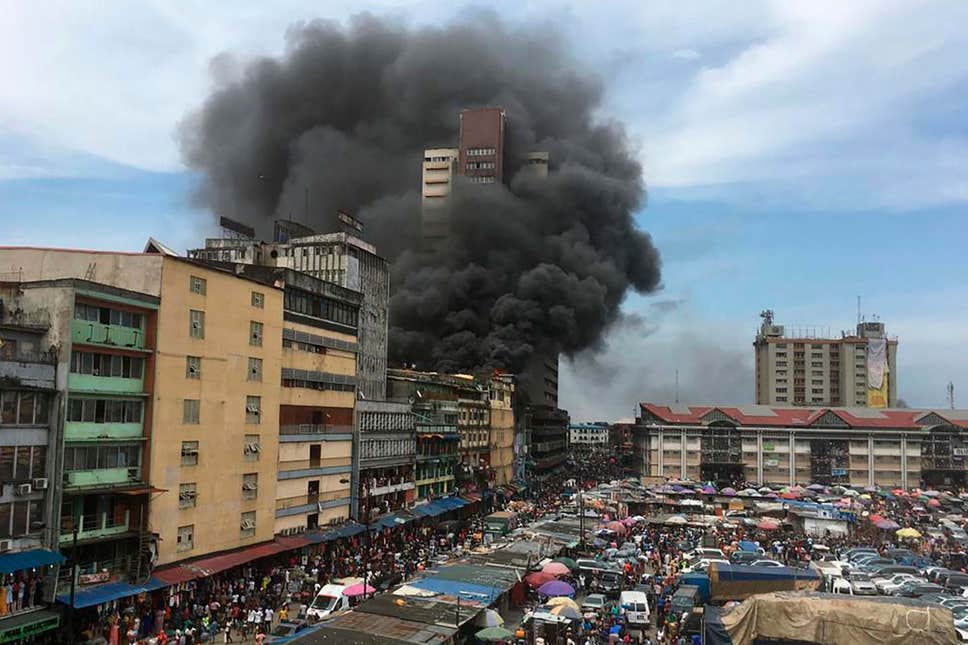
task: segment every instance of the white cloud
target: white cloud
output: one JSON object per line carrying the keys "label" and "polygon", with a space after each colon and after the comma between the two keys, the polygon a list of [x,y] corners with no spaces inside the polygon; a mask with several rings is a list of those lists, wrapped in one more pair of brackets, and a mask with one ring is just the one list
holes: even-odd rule
{"label": "white cloud", "polygon": [[694,49],[684,48],[686,49],[678,49],[672,53],[672,57],[675,58],[684,60],[691,61],[698,59],[702,56],[700,53]]}

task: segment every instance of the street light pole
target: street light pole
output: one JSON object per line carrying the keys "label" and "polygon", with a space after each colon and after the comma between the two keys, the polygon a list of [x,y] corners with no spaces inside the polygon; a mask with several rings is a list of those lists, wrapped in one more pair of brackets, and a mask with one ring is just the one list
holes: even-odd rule
{"label": "street light pole", "polygon": [[584,514],[583,495],[583,490],[580,489],[578,494],[579,500],[579,510],[580,532],[580,548],[584,553],[585,547]]}

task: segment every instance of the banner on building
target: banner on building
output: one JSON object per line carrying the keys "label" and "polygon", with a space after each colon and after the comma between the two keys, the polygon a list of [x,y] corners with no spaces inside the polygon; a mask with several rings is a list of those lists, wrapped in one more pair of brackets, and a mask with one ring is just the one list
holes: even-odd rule
{"label": "banner on building", "polygon": [[888,408],[888,363],[887,358],[888,346],[886,338],[869,338],[867,344],[867,405],[871,408]]}

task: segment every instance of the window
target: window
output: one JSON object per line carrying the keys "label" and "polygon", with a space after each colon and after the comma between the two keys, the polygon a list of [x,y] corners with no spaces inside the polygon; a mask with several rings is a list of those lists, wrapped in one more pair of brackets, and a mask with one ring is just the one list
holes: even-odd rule
{"label": "window", "polygon": [[206,287],[207,283],[205,279],[195,276],[190,276],[190,291],[195,294],[204,295],[206,294]]}
{"label": "window", "polygon": [[183,399],[183,424],[200,424],[200,400],[194,399]]}
{"label": "window", "polygon": [[250,345],[260,347],[262,346],[263,336],[263,324],[255,321],[250,321]]}
{"label": "window", "polygon": [[142,325],[142,314],[82,303],[76,303],[75,306],[74,318],[78,320],[141,329]]}
{"label": "window", "polygon": [[247,396],[246,401],[246,424],[257,424],[261,423],[261,397],[257,396]]}
{"label": "window", "polygon": [[243,454],[246,461],[258,461],[261,448],[260,435],[256,434],[247,434],[244,438]]}
{"label": "window", "polygon": [[181,466],[193,466],[198,464],[199,442],[197,441],[183,441],[181,445]]}
{"label": "window", "polygon": [[247,474],[243,474],[242,489],[242,498],[248,500],[256,499],[258,490],[258,473],[249,473]]}
{"label": "window", "polygon": [[71,355],[70,373],[107,377],[132,378],[140,379],[143,375],[143,358],[135,357],[75,351]]}
{"label": "window", "polygon": [[262,381],[262,359],[250,357],[248,360],[248,372],[247,381]]}
{"label": "window", "polygon": [[241,537],[250,537],[255,534],[256,522],[256,514],[254,510],[250,512],[246,512],[241,514],[240,528],[241,532]]}
{"label": "window", "polygon": [[190,337],[202,339],[204,338],[204,330],[205,314],[203,311],[195,310],[190,310]]}
{"label": "window", "polygon": [[177,551],[181,552],[188,551],[193,549],[193,545],[194,525],[188,525],[177,528]]}
{"label": "window", "polygon": [[67,413],[67,422],[96,423],[141,423],[142,417],[143,402],[139,400],[80,398],[79,398],[73,398],[68,400]]}
{"label": "window", "polygon": [[179,485],[179,508],[183,509],[196,507],[197,493],[197,484],[193,482],[191,483],[184,483]]}
{"label": "window", "polygon": [[186,378],[195,379],[200,379],[201,363],[201,357],[195,356],[186,356]]}
{"label": "window", "polygon": [[264,294],[260,292],[253,291],[251,294],[251,306],[262,309],[264,306]]}

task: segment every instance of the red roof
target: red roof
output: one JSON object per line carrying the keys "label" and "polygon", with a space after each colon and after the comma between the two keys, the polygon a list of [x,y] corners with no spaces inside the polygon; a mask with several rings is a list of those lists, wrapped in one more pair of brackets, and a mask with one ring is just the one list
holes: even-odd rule
{"label": "red roof", "polygon": [[297,537],[280,537],[273,541],[249,547],[236,551],[197,560],[154,571],[153,576],[170,585],[212,575],[263,557],[304,546],[309,543],[307,538]]}
{"label": "red roof", "polygon": [[960,412],[956,415],[946,415],[947,410],[843,408],[812,408],[797,406],[778,407],[774,406],[724,406],[660,405],[649,403],[640,403],[641,409],[667,423],[674,424],[703,424],[702,418],[710,412],[718,410],[741,426],[794,427],[811,425],[828,412],[838,416],[850,427],[890,429],[920,429],[934,424],[918,423],[919,419],[933,413],[956,427],[968,428],[968,414]]}

